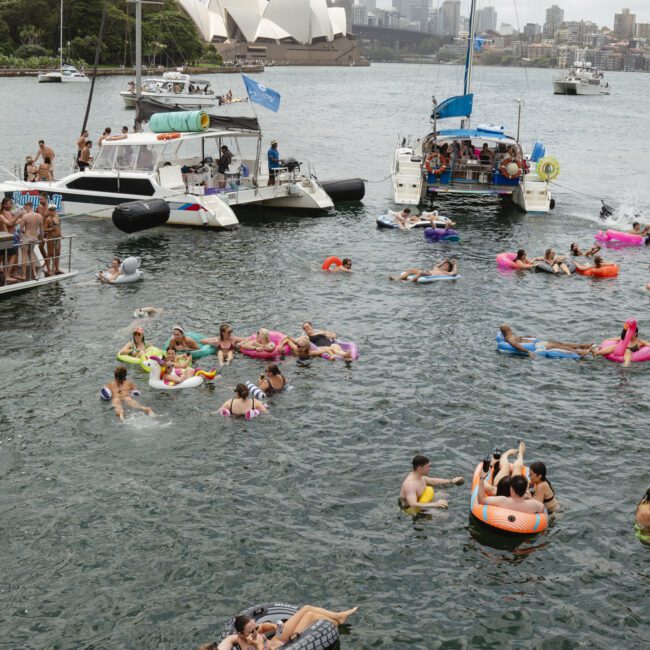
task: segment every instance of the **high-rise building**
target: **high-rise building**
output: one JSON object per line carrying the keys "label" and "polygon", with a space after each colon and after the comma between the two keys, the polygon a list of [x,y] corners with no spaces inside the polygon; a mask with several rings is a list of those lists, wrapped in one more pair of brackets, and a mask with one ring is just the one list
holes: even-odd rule
{"label": "high-rise building", "polygon": [[[650,38],[650,23],[636,23],[635,28],[635,38]],[[647,59],[650,61],[650,58]]]}
{"label": "high-rise building", "polygon": [[553,38],[556,32],[560,27],[564,21],[564,10],[556,5],[552,5],[551,7],[546,9],[546,20],[543,29],[543,34],[545,38]]}
{"label": "high-rise building", "polygon": [[358,4],[367,8],[369,12],[375,10],[376,8],[376,0],[358,0]]}
{"label": "high-rise building", "polygon": [[392,0],[392,5],[395,10],[399,12],[400,17],[404,18],[408,21],[412,21],[412,11],[413,7],[417,4],[422,4],[417,0]]}
{"label": "high-rise building", "polygon": [[460,12],[460,0],[444,0],[441,7],[443,19],[443,35],[457,37],[459,32]]}
{"label": "high-rise building", "polygon": [[496,31],[497,23],[497,11],[492,7],[489,6],[478,10],[476,13],[476,33],[481,34],[489,30]]}
{"label": "high-rise building", "polygon": [[368,25],[368,8],[364,5],[358,5],[354,4],[352,8],[352,25]]}
{"label": "high-rise building", "polygon": [[614,19],[614,27],[613,31],[615,36],[621,40],[630,40],[634,35],[634,30],[636,19],[636,14],[631,14],[629,8],[623,8],[620,13],[615,14]]}
{"label": "high-rise building", "polygon": [[512,35],[515,31],[514,27],[510,24],[504,23],[502,23],[499,28],[499,33],[503,36],[508,36]]}
{"label": "high-rise building", "polygon": [[526,23],[524,27],[523,33],[526,38],[529,42],[533,42],[537,36],[541,33],[541,25],[534,23]]}
{"label": "high-rise building", "polygon": [[441,36],[444,34],[443,15],[441,9],[437,8],[432,10],[430,21],[430,31],[433,35],[437,36]]}

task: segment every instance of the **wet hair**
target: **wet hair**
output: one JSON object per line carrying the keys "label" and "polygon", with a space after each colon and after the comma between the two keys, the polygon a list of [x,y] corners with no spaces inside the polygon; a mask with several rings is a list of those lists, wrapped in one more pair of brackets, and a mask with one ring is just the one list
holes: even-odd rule
{"label": "wet hair", "polygon": [[240,398],[245,399],[247,398],[249,394],[249,390],[247,386],[246,385],[242,383],[238,383],[233,391],[238,394],[236,395]]}
{"label": "wet hair", "polygon": [[594,264],[596,268],[598,268],[602,266],[603,260],[601,256],[597,255],[595,256],[594,257]]}
{"label": "wet hair", "polygon": [[411,213],[411,209],[410,208],[406,208],[402,211],[409,214]]}
{"label": "wet hair", "polygon": [[496,496],[503,496],[510,497],[510,488],[511,480],[509,476],[506,476],[501,478],[496,488]]}
{"label": "wet hair", "polygon": [[632,227],[635,228],[638,226],[640,226],[639,222],[633,222]]}
{"label": "wet hair", "polygon": [[520,475],[515,476],[511,477],[510,484],[511,490],[520,497],[522,497],[525,495],[528,484],[527,479]]}
{"label": "wet hair", "polygon": [[507,330],[511,329],[509,325],[505,323],[501,324],[503,325],[500,325],[499,329],[501,333],[505,338],[506,335],[504,330],[508,329]]}
{"label": "wet hair", "polygon": [[111,129],[110,127],[106,127],[104,130],[105,135],[106,134],[110,134],[111,133]]}
{"label": "wet hair", "polygon": [[516,256],[515,261],[522,260],[525,256],[525,249],[521,248],[522,249],[518,249]]}
{"label": "wet hair", "polygon": [[252,620],[251,617],[244,615],[239,615],[234,619],[233,626],[236,632],[242,634],[247,624]]}
{"label": "wet hair", "polygon": [[553,249],[551,248],[547,248],[545,252],[544,258],[546,258],[550,256],[553,251]]}
{"label": "wet hair", "polygon": [[225,332],[228,330],[232,331],[232,327],[229,324],[225,323],[220,326],[220,336],[223,337]]}
{"label": "wet hair", "polygon": [[343,258],[342,261],[343,266],[349,265],[350,267],[352,264],[352,260],[349,258]]}
{"label": "wet hair", "polygon": [[545,463],[537,461],[539,462],[534,462],[530,464],[529,469],[536,474],[541,476],[541,480],[546,480],[546,468]]}
{"label": "wet hair", "polygon": [[275,376],[277,376],[282,374],[280,369],[278,365],[274,363],[271,363],[267,366],[266,370],[270,373]]}
{"label": "wet hair", "polygon": [[574,242],[574,243],[571,244],[570,248],[570,252],[574,255],[578,255],[577,251],[579,248],[578,244]]}
{"label": "wet hair", "polygon": [[127,376],[127,369],[125,366],[121,365],[115,368],[114,375],[116,381],[121,382],[125,381]]}
{"label": "wet hair", "polygon": [[417,468],[423,467],[430,463],[430,459],[423,455],[419,455],[414,456],[412,460],[412,465],[414,470],[419,469]]}

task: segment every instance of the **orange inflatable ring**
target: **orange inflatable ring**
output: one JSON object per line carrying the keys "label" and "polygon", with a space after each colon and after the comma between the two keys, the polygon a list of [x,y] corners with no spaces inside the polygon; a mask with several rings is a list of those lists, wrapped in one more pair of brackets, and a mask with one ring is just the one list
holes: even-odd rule
{"label": "orange inflatable ring", "polygon": [[341,259],[335,256],[329,256],[323,263],[321,268],[325,271],[329,271],[332,265],[335,265],[340,268],[343,264]]}
{"label": "orange inflatable ring", "polygon": [[492,505],[483,505],[478,503],[478,488],[482,466],[482,462],[477,465],[473,476],[470,507],[471,515],[480,523],[494,530],[505,533],[523,535],[537,534],[545,530],[548,525],[548,514],[546,510],[542,513],[524,513]]}
{"label": "orange inflatable ring", "polygon": [[[430,153],[425,160],[425,167],[428,172],[436,175],[440,175],[445,172],[447,168],[441,155],[436,153]],[[434,159],[438,160],[435,167],[431,164]]]}
{"label": "orange inflatable ring", "polygon": [[577,269],[578,273],[582,275],[593,277],[602,278],[613,278],[618,276],[620,270],[618,265],[613,263],[609,264],[605,264],[600,267],[594,267],[584,270]]}
{"label": "orange inflatable ring", "polygon": [[[522,165],[521,161],[514,160],[511,158],[506,158],[499,167],[499,171],[502,175],[511,180],[515,179],[520,177],[522,173]],[[516,164],[518,168],[517,173],[513,174],[508,173],[507,166],[511,163]]]}
{"label": "orange inflatable ring", "polygon": [[180,138],[181,134],[177,132],[172,132],[174,133],[162,133],[157,135],[157,140],[171,140],[175,139]]}

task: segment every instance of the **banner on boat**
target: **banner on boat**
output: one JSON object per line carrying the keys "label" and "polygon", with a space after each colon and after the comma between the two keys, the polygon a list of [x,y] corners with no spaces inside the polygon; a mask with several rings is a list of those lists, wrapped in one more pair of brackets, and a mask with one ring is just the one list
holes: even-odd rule
{"label": "banner on boat", "polygon": [[250,101],[257,103],[275,112],[279,111],[281,95],[278,92],[265,86],[262,84],[247,76],[242,74],[242,76]]}
{"label": "banner on boat", "polygon": [[431,119],[442,119],[456,117],[470,117],[472,113],[473,103],[473,94],[462,95],[449,98],[443,101],[434,108]]}

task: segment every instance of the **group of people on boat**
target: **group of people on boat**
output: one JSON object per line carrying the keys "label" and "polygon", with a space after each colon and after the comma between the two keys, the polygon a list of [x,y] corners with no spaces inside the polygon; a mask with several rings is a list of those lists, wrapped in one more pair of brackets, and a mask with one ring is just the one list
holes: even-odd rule
{"label": "group of people on boat", "polygon": [[3,198],[0,204],[0,231],[12,235],[12,242],[8,249],[0,250],[0,284],[14,284],[41,277],[41,266],[43,277],[64,274],[60,267],[62,228],[56,204],[50,202],[48,195],[43,192],[38,195],[29,195],[24,205],[16,205],[10,197]]}

